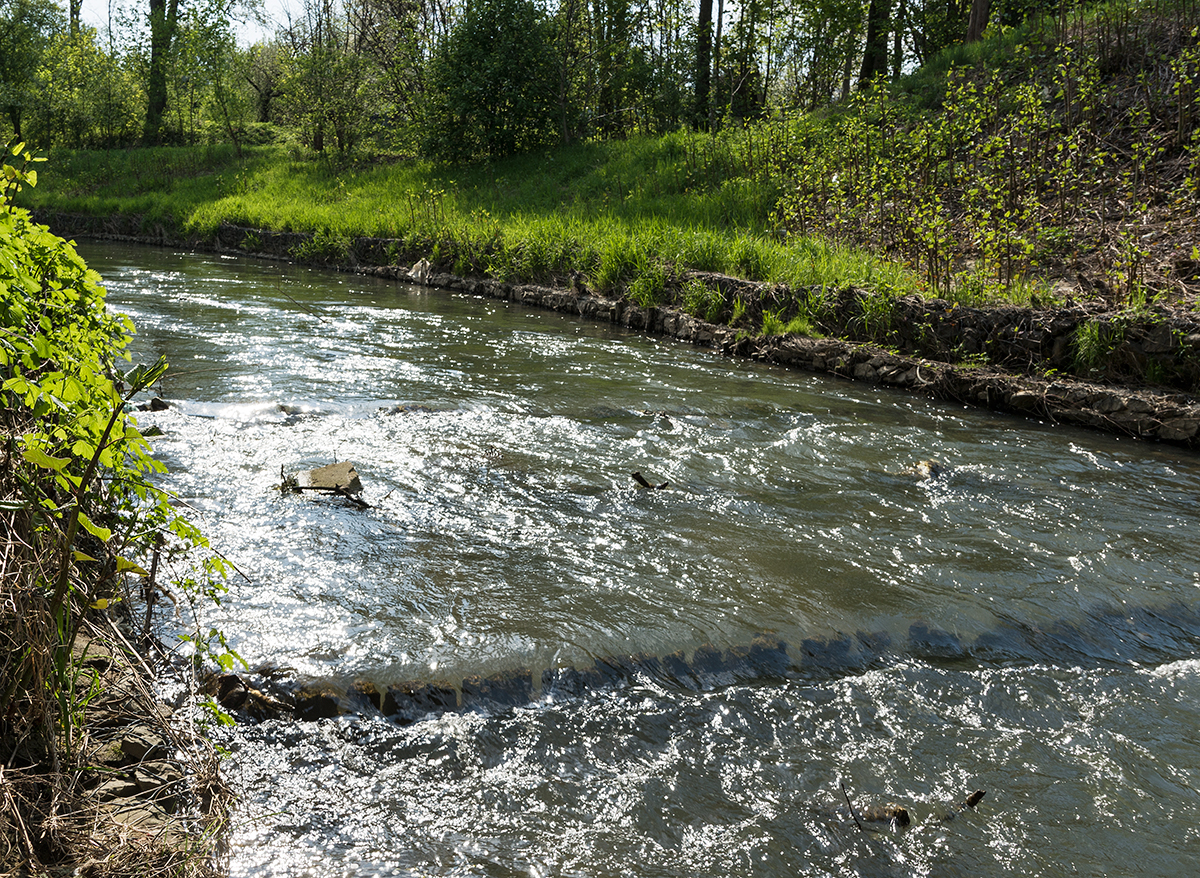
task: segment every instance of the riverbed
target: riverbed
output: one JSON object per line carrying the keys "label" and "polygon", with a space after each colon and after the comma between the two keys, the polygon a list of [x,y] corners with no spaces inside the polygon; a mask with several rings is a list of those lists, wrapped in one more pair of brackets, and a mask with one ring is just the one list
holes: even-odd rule
{"label": "riverbed", "polygon": [[[171,408],[138,417],[163,431],[154,452],[171,470],[166,482],[239,571],[220,607],[205,614],[248,662],[336,685],[447,681],[531,669],[535,692],[520,706],[482,702],[401,725],[374,712],[310,722],[277,719],[221,732],[228,775],[242,797],[231,840],[234,876],[492,875],[1180,875],[1198,859],[1200,560],[1200,461],[1190,452],[967,409],[885,389],[724,358],[715,352],[506,303],[238,257],[93,243],[80,250],[107,281],[110,306],[133,316],[140,359],[166,354],[173,367],[158,391]],[[355,462],[369,507],[277,490],[283,474],[340,460]],[[648,673],[646,663],[569,688],[540,682],[617,657],[679,655],[693,663],[688,674]],[[763,638],[787,645],[784,665],[695,667],[695,653],[738,655]],[[861,809],[895,802],[909,810],[912,826],[858,825],[846,799]],[[974,810],[958,806],[974,788],[988,793]],[[631,472],[667,488],[640,488]]]}

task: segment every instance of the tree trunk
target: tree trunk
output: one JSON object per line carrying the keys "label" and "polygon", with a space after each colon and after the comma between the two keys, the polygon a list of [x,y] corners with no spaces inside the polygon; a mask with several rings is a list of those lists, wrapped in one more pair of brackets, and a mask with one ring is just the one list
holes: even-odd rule
{"label": "tree trunk", "polygon": [[965,42],[969,43],[980,40],[987,26],[990,14],[990,0],[972,0]]}
{"label": "tree trunk", "polygon": [[77,36],[79,31],[82,4],[83,0],[69,0],[69,32],[72,37]]}
{"label": "tree trunk", "polygon": [[151,51],[147,82],[147,108],[143,136],[145,142],[151,144],[159,142],[161,135],[161,128],[168,101],[167,76],[167,66],[177,20],[178,0],[149,0],[151,37]]}
{"label": "tree trunk", "polygon": [[700,0],[697,38],[694,122],[697,127],[704,127],[708,124],[712,63],[712,0]]}
{"label": "tree trunk", "polygon": [[867,87],[876,76],[887,73],[887,39],[889,31],[890,0],[870,0],[867,16],[866,40],[862,64],[859,75],[859,89]]}
{"label": "tree trunk", "polygon": [[[724,8],[724,0],[717,0],[717,19],[715,39],[713,45],[712,75],[719,81],[721,73],[721,45],[723,30]],[[714,131],[718,130],[717,103],[710,96],[709,105],[709,130]]]}
{"label": "tree trunk", "polygon": [[893,39],[891,62],[891,79],[895,80],[900,77],[903,67],[904,55],[902,38],[906,23],[907,7],[907,0],[900,0],[900,4],[892,23]]}

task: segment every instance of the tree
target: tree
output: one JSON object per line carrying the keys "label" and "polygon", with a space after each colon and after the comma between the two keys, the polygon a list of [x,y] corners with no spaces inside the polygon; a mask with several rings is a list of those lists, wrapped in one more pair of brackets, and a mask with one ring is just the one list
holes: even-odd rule
{"label": "tree", "polygon": [[917,64],[923,64],[947,46],[959,40],[965,32],[971,0],[908,0],[904,24],[912,46]]}
{"label": "tree", "polygon": [[291,24],[285,34],[288,52],[284,65],[282,110],[284,115],[300,125],[312,149],[317,152],[325,151],[327,137],[333,139],[339,152],[349,151],[362,136],[365,121],[375,106],[375,99],[366,92],[370,72],[367,59],[357,52],[359,41],[346,16],[340,13],[331,0],[306,0],[304,19]]}
{"label": "tree", "polygon": [[866,39],[859,76],[859,88],[866,88],[876,76],[886,73],[888,69],[887,42],[890,26],[890,0],[870,0],[868,8],[866,24]]}
{"label": "tree", "polygon": [[25,110],[34,103],[36,81],[43,56],[52,37],[64,28],[61,13],[53,0],[0,0],[0,104],[17,138],[22,138],[22,122]]}
{"label": "tree", "polygon": [[972,0],[965,41],[969,43],[981,39],[988,23],[990,12],[990,0]]}
{"label": "tree", "polygon": [[283,75],[281,58],[281,47],[276,42],[252,46],[243,58],[244,64],[243,76],[255,94],[255,111],[256,121],[260,123],[268,123],[273,120],[272,109],[274,101],[285,94],[280,85]]}
{"label": "tree", "polygon": [[177,27],[179,10],[179,0],[149,0],[150,53],[147,77],[147,108],[142,138],[149,144],[158,143],[161,139],[162,125],[168,102],[168,64]]}
{"label": "tree", "polygon": [[98,46],[96,30],[84,27],[74,36],[64,31],[56,34],[43,57],[36,103],[28,119],[29,139],[46,147],[59,142],[75,148],[117,146],[135,142],[141,132],[144,97],[138,77],[117,58],[106,53]]}
{"label": "tree", "polygon": [[427,155],[454,160],[502,157],[555,141],[559,67],[554,55],[554,40],[548,20],[531,0],[474,0],[434,56],[429,81],[429,111],[423,132],[423,149]]}
{"label": "tree", "polygon": [[695,99],[695,118],[697,127],[707,127],[708,121],[712,59],[712,38],[713,20],[712,0],[700,0],[696,44]]}

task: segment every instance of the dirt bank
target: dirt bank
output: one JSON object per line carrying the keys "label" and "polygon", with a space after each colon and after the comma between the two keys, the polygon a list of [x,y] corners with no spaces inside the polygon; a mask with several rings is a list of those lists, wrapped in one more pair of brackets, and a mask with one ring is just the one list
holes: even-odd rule
{"label": "dirt bank", "polygon": [[577,315],[717,349],[726,354],[891,387],[1026,417],[1191,447],[1200,443],[1200,315],[1188,309],[1149,305],[1135,312],[1096,300],[1067,302],[1062,308],[962,307],[943,301],[909,297],[885,303],[863,290],[808,291],[821,296],[816,329],[824,337],[760,336],[749,331],[775,303],[795,299],[795,291],[710,273],[690,272],[676,282],[698,281],[729,299],[746,303],[742,322],[736,326],[713,324],[668,306],[639,307],[624,298],[601,295],[577,280],[556,285],[520,284],[451,275],[435,264],[415,274],[410,266],[423,256],[405,251],[403,242],[372,238],[357,238],[341,261],[294,258],[314,236],[223,225],[212,238],[182,238],[159,226],[148,235],[134,217],[41,216],[61,234],[229,252],[300,262],[514,302]]}
{"label": "dirt bank", "polygon": [[177,711],[160,700],[155,690],[164,669],[154,666],[153,654],[130,644],[136,637],[109,610],[82,621],[72,651],[74,673],[89,695],[72,715],[77,750],[60,753],[55,765],[18,759],[3,768],[0,787],[8,805],[0,815],[0,875],[67,874],[105,878],[175,875],[208,878],[225,872],[217,851],[232,799],[219,773],[216,753],[187,710]]}
{"label": "dirt bank", "polygon": [[[675,309],[660,307],[641,308],[625,302],[575,290],[462,278],[435,272],[423,280],[427,285],[578,315],[718,349],[725,354],[872,383],[877,383],[962,403],[1039,419],[1194,447],[1200,430],[1200,404],[1192,395],[1168,389],[1086,381],[1056,374],[1041,377],[988,367],[955,364],[897,352],[871,344],[838,339],[791,336],[748,336],[738,330],[709,323]],[[974,326],[963,318],[956,324],[943,322],[937,333],[944,345],[960,338],[959,345],[969,343]],[[417,280],[409,269],[394,267],[358,268],[361,273],[412,282]],[[991,311],[996,325],[1012,325],[1002,318],[1017,308]],[[735,279],[695,275],[711,283],[746,284]],[[1070,316],[1048,314],[1043,321],[1050,326],[1066,322]],[[1017,347],[1031,335],[1017,332],[1012,334]],[[914,321],[906,330],[918,334],[921,324]],[[987,309],[953,309],[987,315]],[[938,304],[924,303],[925,312],[936,311]],[[1055,336],[1048,332],[1040,344]],[[1029,311],[1022,316],[1032,322]]]}

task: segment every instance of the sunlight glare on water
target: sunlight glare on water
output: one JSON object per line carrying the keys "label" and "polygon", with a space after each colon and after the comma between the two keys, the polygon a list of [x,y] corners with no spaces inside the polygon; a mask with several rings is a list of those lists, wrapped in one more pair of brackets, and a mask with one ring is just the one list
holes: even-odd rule
{"label": "sunlight glare on water", "polygon": [[[225,736],[226,768],[240,795],[231,868],[235,876],[504,875],[1179,875],[1195,870],[1200,756],[1197,662],[1200,467],[1190,452],[1074,431],[771,367],[515,305],[240,259],[90,244],[82,252],[107,280],[110,305],[134,316],[139,358],[167,355],[173,369],[160,388],[171,409],[137,416],[163,431],[155,452],[172,470],[166,485],[197,510],[200,524],[240,571],[221,607],[207,616],[252,665],[281,665],[291,677],[391,685],[532,669],[535,695],[517,708],[490,702],[401,725],[374,712],[326,720],[245,722]],[[281,473],[351,459],[372,508],[277,490]],[[701,654],[737,655],[766,634],[787,644],[785,664],[701,666]],[[861,811],[895,802],[909,809],[912,827],[857,826],[841,787]],[[599,658],[609,671],[573,688],[541,682],[543,672],[588,668]],[[637,654],[667,661],[678,652],[688,672],[666,674]],[[974,811],[956,807],[975,788],[988,794]],[[913,468],[927,459],[944,467],[931,479]],[[639,489],[633,471],[668,489]]]}

